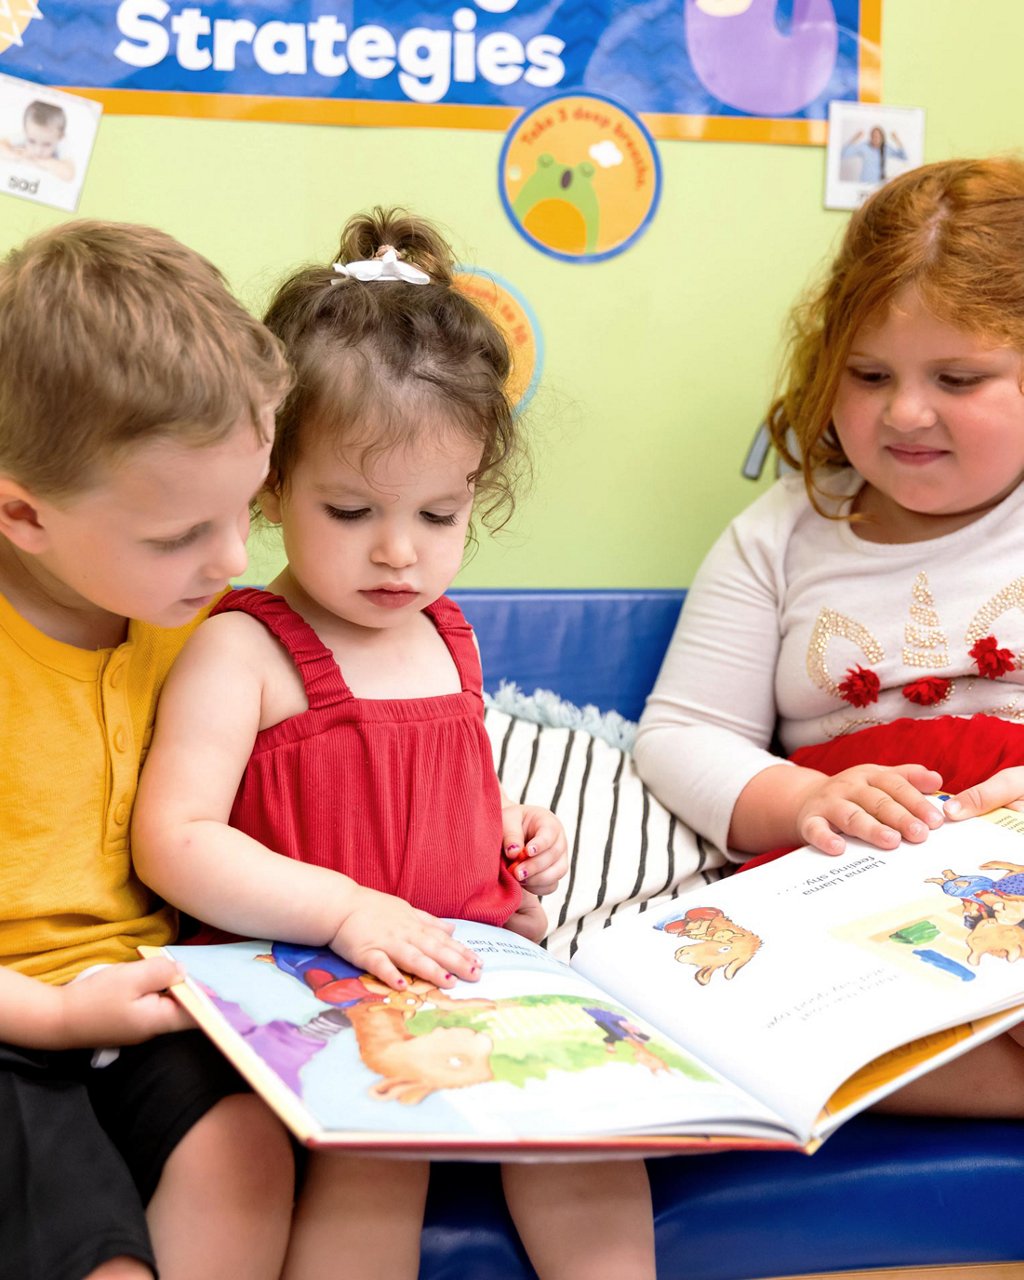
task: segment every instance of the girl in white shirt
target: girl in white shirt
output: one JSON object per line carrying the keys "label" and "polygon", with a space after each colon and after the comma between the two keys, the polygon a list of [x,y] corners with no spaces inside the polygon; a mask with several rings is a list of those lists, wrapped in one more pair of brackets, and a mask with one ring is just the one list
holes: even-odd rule
{"label": "girl in white shirt", "polygon": [[[838,855],[851,835],[884,849],[922,840],[944,820],[926,793],[952,790],[945,816],[957,819],[1007,804],[1024,809],[1024,236],[1024,162],[1009,158],[942,162],[915,169],[884,186],[854,214],[824,283],[796,309],[782,392],[768,413],[773,444],[798,473],[781,480],[732,523],[709,554],[694,582],[638,733],[635,759],[644,781],[679,817],[742,859],[804,844]],[[1024,1029],[987,1044],[893,1096],[897,1109],[1024,1116]]]}

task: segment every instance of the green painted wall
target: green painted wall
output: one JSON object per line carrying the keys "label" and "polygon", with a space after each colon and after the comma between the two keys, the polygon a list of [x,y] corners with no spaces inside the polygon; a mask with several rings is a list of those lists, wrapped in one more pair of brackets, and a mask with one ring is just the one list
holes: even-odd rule
{"label": "green painted wall", "polygon": [[[257,312],[277,280],[296,264],[332,254],[340,225],[349,214],[374,203],[405,204],[445,225],[462,260],[496,272],[527,296],[540,320],[546,352],[544,379],[527,415],[538,475],[532,495],[522,501],[512,526],[495,539],[486,537],[460,579],[467,586],[679,586],[688,584],[701,557],[724,523],[762,488],[740,477],[740,464],[770,395],[786,309],[843,230],[847,214],[821,209],[825,155],[821,148],[698,142],[662,143],[663,195],[655,220],[631,251],[602,264],[562,264],[530,248],[510,226],[498,199],[496,173],[502,135],[464,131],[378,130],[178,119],[107,116],[102,124],[78,214],[158,224],[218,262],[242,298]],[[1024,143],[1024,86],[1018,58],[1024,43],[1024,4],[1019,0],[884,0],[883,97],[886,103],[926,108],[926,160],[1009,149]],[[66,215],[12,198],[0,200],[0,251]],[[278,559],[274,545],[255,542],[249,581],[265,580]]]}

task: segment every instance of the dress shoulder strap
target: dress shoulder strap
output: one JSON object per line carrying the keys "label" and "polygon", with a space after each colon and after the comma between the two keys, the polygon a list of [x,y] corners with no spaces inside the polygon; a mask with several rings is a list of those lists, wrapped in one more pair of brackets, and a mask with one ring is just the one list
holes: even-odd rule
{"label": "dress shoulder strap", "polygon": [[448,647],[459,674],[463,690],[478,694],[482,693],[483,678],[480,657],[472,628],[456,603],[446,596],[442,596],[425,610]]}
{"label": "dress shoulder strap", "polygon": [[211,615],[233,611],[245,613],[255,618],[270,631],[290,656],[302,679],[310,710],[330,705],[353,697],[332,654],[305,620],[279,595],[255,588],[237,588],[227,592],[211,611]]}

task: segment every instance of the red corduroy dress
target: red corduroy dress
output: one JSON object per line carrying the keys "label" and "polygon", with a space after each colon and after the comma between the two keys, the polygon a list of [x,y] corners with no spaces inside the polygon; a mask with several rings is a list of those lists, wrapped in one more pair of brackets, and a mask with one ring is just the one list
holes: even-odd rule
{"label": "red corduroy dress", "polygon": [[[521,903],[521,889],[503,857],[500,791],[483,717],[481,668],[471,629],[455,603],[443,597],[425,610],[447,646],[460,676],[460,693],[405,700],[355,698],[332,655],[309,626],[280,596],[250,588],[229,592],[212,612],[242,611],[260,620],[289,653],[302,679],[309,709],[259,733],[232,808],[230,823],[284,856],[343,872],[362,885],[396,895],[433,914],[502,926]],[[192,943],[218,941],[226,935],[204,927]]]}

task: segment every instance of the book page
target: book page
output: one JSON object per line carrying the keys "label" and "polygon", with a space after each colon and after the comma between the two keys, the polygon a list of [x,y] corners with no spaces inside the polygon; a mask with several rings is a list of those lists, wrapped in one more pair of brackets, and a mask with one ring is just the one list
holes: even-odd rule
{"label": "book page", "polygon": [[747,1135],[794,1145],[763,1105],[748,1098],[541,949],[504,930],[459,923],[456,934],[483,959],[483,979],[442,992],[419,979],[397,994],[324,949],[260,942],[165,949],[189,973],[190,1008],[198,997],[219,1015],[210,1034],[304,1141],[343,1143],[354,1135],[400,1135],[407,1149],[453,1139],[511,1144],[521,1141],[647,1133]]}
{"label": "book page", "polygon": [[[854,842],[839,859],[804,850],[678,898],[671,908],[640,916],[585,939],[572,963],[596,982],[785,1117],[802,1139],[809,1139],[828,1097],[861,1067],[903,1044],[1024,1001],[1024,887],[1024,819],[1001,810],[997,816],[941,827],[921,845],[904,844],[888,853]],[[851,1096],[864,1105],[899,1085],[892,1058],[859,1091],[847,1092],[840,1106],[849,1115]],[[905,1070],[926,1071],[931,1050],[906,1056]],[[963,1051],[970,1040],[948,1038],[931,1049]],[[981,1025],[978,1036],[996,1033]]]}

